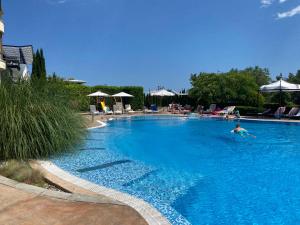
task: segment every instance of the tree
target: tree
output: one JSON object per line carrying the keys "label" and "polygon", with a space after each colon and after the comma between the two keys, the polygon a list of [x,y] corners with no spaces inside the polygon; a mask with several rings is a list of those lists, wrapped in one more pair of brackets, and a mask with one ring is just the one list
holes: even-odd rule
{"label": "tree", "polygon": [[[230,70],[229,72],[225,73],[218,74],[214,73],[201,73],[198,75],[192,73],[191,80],[192,87],[188,93],[196,100],[198,104],[204,105],[208,105],[212,103],[215,103],[221,106],[232,105],[255,106],[257,105],[258,90],[259,86],[256,81],[255,76],[251,75],[249,71],[245,70],[240,71],[238,70]],[[263,97],[259,95],[259,103],[263,103]]]}
{"label": "tree", "polygon": [[266,68],[261,68],[257,66],[255,67],[250,67],[243,70],[239,72],[244,72],[248,74],[254,78],[256,83],[259,87],[263,85],[268,84],[271,80],[270,74],[268,69]]}
{"label": "tree", "polygon": [[34,55],[33,57],[32,74],[31,76],[33,80],[46,80],[46,75],[47,77],[46,70],[46,65],[43,51],[42,49],[38,49]]}
{"label": "tree", "polygon": [[[295,75],[293,73],[289,73],[287,81],[291,83],[300,84],[300,70],[298,70]],[[299,105],[300,103],[300,93],[298,92],[294,92],[292,93],[291,94],[291,101],[292,101],[297,104]]]}

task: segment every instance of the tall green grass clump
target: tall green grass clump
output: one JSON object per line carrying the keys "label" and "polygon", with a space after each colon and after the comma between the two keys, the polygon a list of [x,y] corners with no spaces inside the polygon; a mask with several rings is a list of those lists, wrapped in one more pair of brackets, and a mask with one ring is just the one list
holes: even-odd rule
{"label": "tall green grass clump", "polygon": [[79,144],[86,132],[84,128],[85,125],[82,117],[71,109],[68,104],[68,97],[58,90],[56,85],[48,82],[43,82],[43,84],[32,84],[28,82],[22,82],[11,84],[0,84],[0,160],[17,159],[25,160],[51,156],[51,155],[71,150]]}

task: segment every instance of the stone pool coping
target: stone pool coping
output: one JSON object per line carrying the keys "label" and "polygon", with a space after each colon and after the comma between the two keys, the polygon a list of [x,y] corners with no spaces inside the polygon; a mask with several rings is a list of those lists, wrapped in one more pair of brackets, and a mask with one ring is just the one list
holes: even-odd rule
{"label": "stone pool coping", "polygon": [[[49,161],[36,161],[41,167],[49,173],[52,174],[65,181],[73,184],[81,188],[100,195],[107,197],[116,201],[127,205],[131,207],[139,213],[146,221],[150,225],[171,225],[167,218],[162,215],[157,209],[148,203],[143,200],[128,194],[113,189],[98,185],[83,179],[70,174]],[[89,130],[94,129],[106,127],[108,123],[98,120],[96,121],[101,125],[88,128]]]}
{"label": "stone pool coping", "polygon": [[171,223],[155,208],[148,203],[140,199],[128,194],[98,185],[83,179],[70,174],[57,166],[51,162],[47,161],[36,161],[40,166],[48,172],[67,182],[71,183],[81,188],[89,191],[109,198],[121,203],[125,204],[129,206],[138,212],[145,220],[149,225],[171,225]]}
{"label": "stone pool coping", "polygon": [[55,191],[23,183],[18,182],[14,180],[1,176],[0,177],[0,184],[3,185],[20,190],[27,193],[34,194],[38,196],[52,198],[64,200],[74,202],[84,202],[89,203],[106,204],[121,205],[125,205],[120,202],[104,197],[100,195],[85,195],[77,193],[70,193]]}
{"label": "stone pool coping", "polygon": [[296,120],[281,118],[283,119],[263,118],[247,117],[242,117],[238,119],[240,120],[251,121],[266,122],[283,123],[300,123],[300,120]]}

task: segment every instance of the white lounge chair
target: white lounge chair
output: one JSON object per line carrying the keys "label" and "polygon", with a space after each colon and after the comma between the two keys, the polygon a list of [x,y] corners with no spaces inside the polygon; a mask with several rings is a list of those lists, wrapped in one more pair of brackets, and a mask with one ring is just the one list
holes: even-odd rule
{"label": "white lounge chair", "polygon": [[96,110],[96,106],[94,105],[90,105],[90,111],[91,115],[99,115],[100,113],[100,112]]}
{"label": "white lounge chair", "polygon": [[297,107],[293,107],[289,112],[289,113],[284,116],[289,118],[292,117],[293,117],[297,115],[299,111],[299,108]]}
{"label": "white lounge chair", "polygon": [[209,114],[215,112],[216,108],[217,105],[215,104],[211,104],[208,110],[207,110],[202,113],[207,114]]}
{"label": "white lounge chair", "polygon": [[125,105],[125,112],[130,113],[135,113],[134,109],[133,111],[130,104],[126,104],[128,105]]}
{"label": "white lounge chair", "polygon": [[297,111],[299,112],[295,115],[290,117],[290,118],[295,119],[299,119],[300,117],[300,111]]}
{"label": "white lounge chair", "polygon": [[279,107],[274,114],[274,117],[279,119],[280,118],[283,116],[286,109],[286,107]]}
{"label": "white lounge chair", "polygon": [[217,112],[217,115],[224,115],[224,116],[233,114],[234,110],[235,110],[236,106],[229,106],[227,107],[226,107],[222,110]]}
{"label": "white lounge chair", "polygon": [[113,105],[113,112],[115,115],[119,115],[123,113],[122,108],[121,109],[119,105]]}
{"label": "white lounge chair", "polygon": [[103,112],[107,115],[112,115],[113,114],[113,110],[112,112],[108,106],[105,106],[103,110]]}

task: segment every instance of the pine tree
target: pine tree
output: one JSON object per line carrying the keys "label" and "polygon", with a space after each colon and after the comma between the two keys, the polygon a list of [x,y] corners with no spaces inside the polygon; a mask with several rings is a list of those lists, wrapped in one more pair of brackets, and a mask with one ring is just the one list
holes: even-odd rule
{"label": "pine tree", "polygon": [[47,75],[46,70],[45,60],[43,52],[43,49],[40,49],[40,65],[41,69],[40,67],[41,73],[41,77],[39,78],[46,80]]}
{"label": "pine tree", "polygon": [[32,74],[32,76],[31,74],[33,80],[46,80],[46,75],[47,77],[46,70],[45,60],[44,56],[43,51],[42,49],[38,49],[34,55],[33,57]]}

